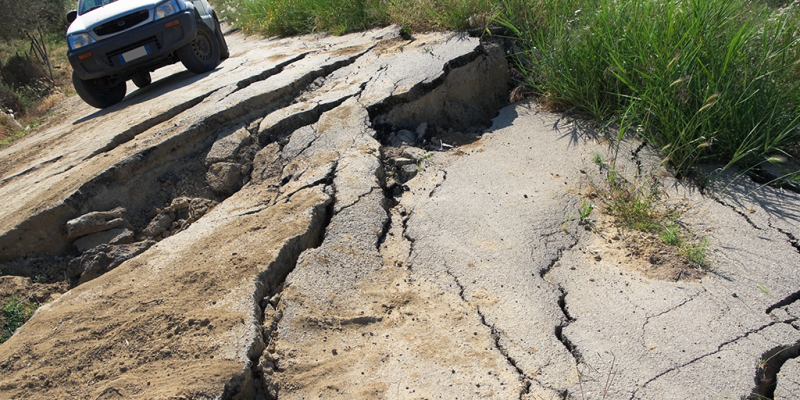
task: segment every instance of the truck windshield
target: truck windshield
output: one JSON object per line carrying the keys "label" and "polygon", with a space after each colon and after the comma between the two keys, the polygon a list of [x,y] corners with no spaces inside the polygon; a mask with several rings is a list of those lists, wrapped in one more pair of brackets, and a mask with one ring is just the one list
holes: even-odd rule
{"label": "truck windshield", "polygon": [[114,2],[118,0],[81,0],[80,5],[78,9],[81,15],[93,10]]}

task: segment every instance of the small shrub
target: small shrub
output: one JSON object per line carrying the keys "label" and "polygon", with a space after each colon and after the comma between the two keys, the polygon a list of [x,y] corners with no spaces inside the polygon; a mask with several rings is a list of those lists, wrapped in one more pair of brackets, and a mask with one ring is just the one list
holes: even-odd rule
{"label": "small shrub", "polygon": [[48,75],[44,67],[37,61],[31,60],[26,57],[18,55],[13,55],[7,60],[5,64],[0,67],[0,75],[5,84],[16,89],[33,84],[44,79],[47,79]]}

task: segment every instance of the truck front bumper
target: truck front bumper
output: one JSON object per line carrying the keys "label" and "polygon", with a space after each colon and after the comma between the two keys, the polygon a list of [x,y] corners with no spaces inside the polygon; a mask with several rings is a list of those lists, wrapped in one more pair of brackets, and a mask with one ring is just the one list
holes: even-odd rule
{"label": "truck front bumper", "polygon": [[186,10],[172,16],[151,22],[145,25],[131,29],[101,41],[77,49],[68,51],[68,58],[77,76],[83,80],[87,80],[110,76],[120,76],[123,80],[152,66],[157,67],[164,64],[167,58],[173,57],[171,53],[195,39],[197,32],[195,16],[192,10]]}

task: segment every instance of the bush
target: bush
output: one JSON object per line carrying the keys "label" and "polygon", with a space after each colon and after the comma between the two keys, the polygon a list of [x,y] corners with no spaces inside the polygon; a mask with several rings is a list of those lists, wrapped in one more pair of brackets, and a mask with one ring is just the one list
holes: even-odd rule
{"label": "bush", "polygon": [[43,65],[38,60],[32,61],[26,57],[18,55],[14,55],[9,58],[5,65],[0,65],[0,76],[5,84],[16,89],[33,84],[43,79],[47,79],[48,74]]}

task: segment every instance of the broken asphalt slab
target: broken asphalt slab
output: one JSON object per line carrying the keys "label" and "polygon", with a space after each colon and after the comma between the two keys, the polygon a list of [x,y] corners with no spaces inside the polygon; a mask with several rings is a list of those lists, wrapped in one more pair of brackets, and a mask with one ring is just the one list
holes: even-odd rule
{"label": "broken asphalt slab", "polygon": [[[139,235],[153,218],[164,218],[177,198],[203,198],[220,203],[196,220],[176,221],[148,250],[43,306],[0,350],[0,393],[7,398],[394,398],[741,398],[756,392],[787,399],[797,393],[798,293],[800,195],[757,185],[735,174],[724,174],[704,193],[662,174],[666,194],[687,204],[686,221],[692,232],[709,239],[711,267],[707,273],[675,279],[648,261],[630,256],[599,221],[595,231],[583,229],[574,219],[593,174],[592,157],[610,152],[608,141],[579,122],[523,102],[498,110],[506,93],[507,67],[499,46],[458,34],[421,35],[411,42],[400,38],[395,27],[363,34],[263,41],[236,34],[229,41],[234,54],[217,70],[182,88],[179,69],[166,71],[149,90],[134,92],[115,109],[97,113],[73,103],[75,114],[4,151],[0,189],[10,205],[0,217],[3,271],[23,271],[32,259],[52,260],[56,270],[72,255],[65,225],[72,218],[125,206],[125,215]],[[422,134],[416,145],[442,150],[450,137],[468,143],[445,152],[391,147],[389,138],[404,129]],[[212,188],[219,166],[237,171],[226,185],[227,194]],[[416,174],[402,175],[397,168],[416,164]]]}

